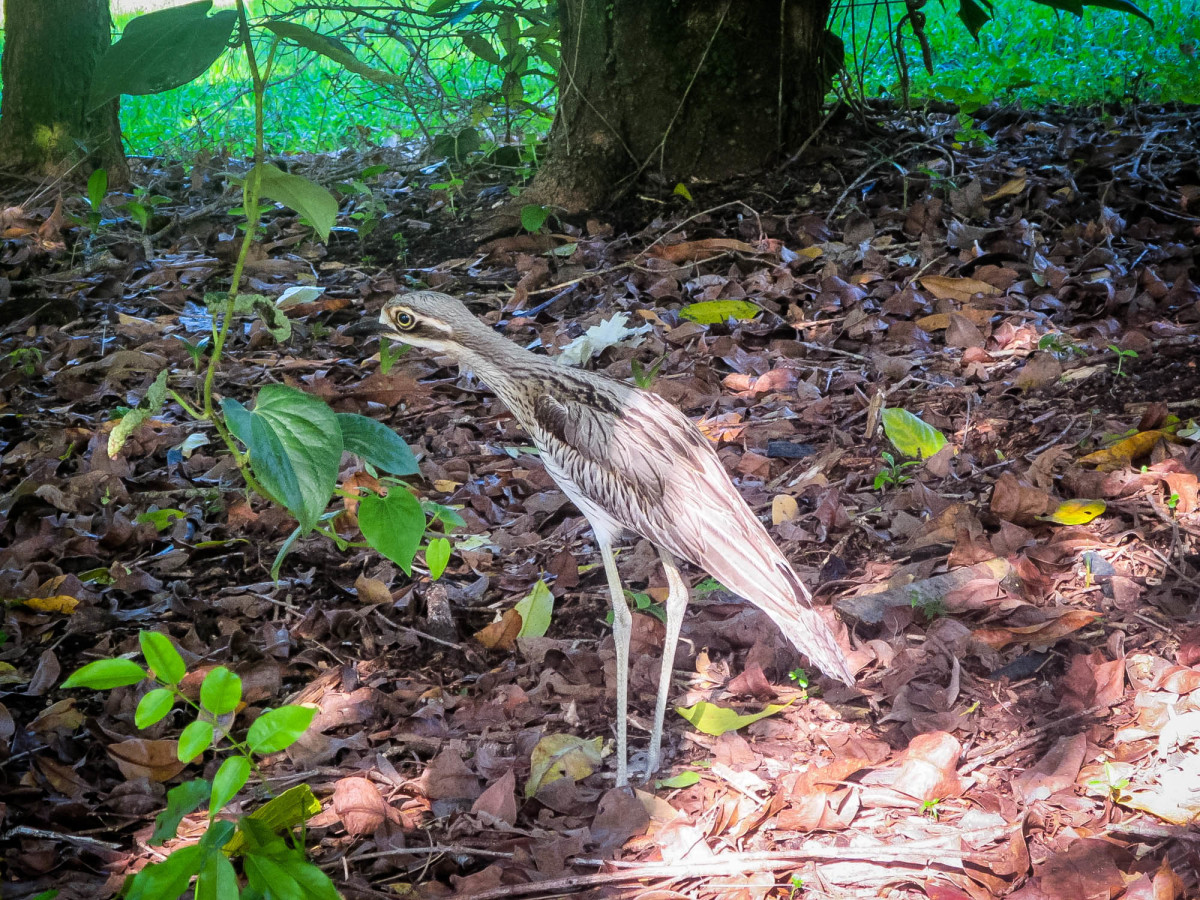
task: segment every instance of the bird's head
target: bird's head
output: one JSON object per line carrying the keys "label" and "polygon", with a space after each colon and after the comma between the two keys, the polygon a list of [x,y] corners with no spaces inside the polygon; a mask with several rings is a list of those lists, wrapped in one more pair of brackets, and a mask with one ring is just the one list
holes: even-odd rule
{"label": "bird's head", "polygon": [[434,291],[420,291],[396,296],[386,302],[380,314],[379,331],[383,335],[414,346],[455,355],[464,347],[470,348],[481,338],[491,337],[491,331],[482,323],[456,298]]}

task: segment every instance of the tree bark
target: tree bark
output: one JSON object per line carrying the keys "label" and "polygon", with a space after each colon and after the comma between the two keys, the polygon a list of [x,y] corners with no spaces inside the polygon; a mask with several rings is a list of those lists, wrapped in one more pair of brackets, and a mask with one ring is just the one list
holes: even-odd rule
{"label": "tree bark", "polygon": [[690,179],[717,180],[763,168],[782,153],[799,146],[817,126],[830,75],[824,59],[829,0],[560,0],[562,63],[559,75],[559,103],[546,160],[522,201],[557,206],[575,213],[604,203],[649,174],[671,183]]}
{"label": "tree bark", "polygon": [[66,173],[85,156],[92,166],[107,168],[110,185],[128,181],[128,170],[121,142],[117,100],[90,111],[87,101],[95,64],[111,42],[111,22],[107,0],[4,0],[5,42],[0,64],[0,76],[3,80],[3,97],[0,103],[0,149],[6,166],[51,176]]}

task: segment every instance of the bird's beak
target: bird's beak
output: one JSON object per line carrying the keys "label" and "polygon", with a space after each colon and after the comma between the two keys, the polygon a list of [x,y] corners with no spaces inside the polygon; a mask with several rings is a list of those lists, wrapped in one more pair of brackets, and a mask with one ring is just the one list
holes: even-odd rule
{"label": "bird's beak", "polygon": [[344,328],[341,333],[354,337],[365,337],[390,335],[392,331],[376,319],[363,317],[365,318]]}

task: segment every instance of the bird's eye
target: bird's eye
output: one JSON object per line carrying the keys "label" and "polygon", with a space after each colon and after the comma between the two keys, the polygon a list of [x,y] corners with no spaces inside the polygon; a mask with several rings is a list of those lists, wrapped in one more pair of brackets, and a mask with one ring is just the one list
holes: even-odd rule
{"label": "bird's eye", "polygon": [[416,320],[414,316],[406,312],[401,312],[395,318],[396,326],[403,330],[410,330],[416,326]]}

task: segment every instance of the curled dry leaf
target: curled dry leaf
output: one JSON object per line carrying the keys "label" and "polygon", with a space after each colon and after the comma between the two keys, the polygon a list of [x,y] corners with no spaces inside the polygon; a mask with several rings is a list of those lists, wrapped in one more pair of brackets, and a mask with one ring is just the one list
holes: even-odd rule
{"label": "curled dry leaf", "polygon": [[143,777],[156,782],[166,782],[182,772],[186,764],[178,759],[178,742],[174,740],[154,740],[132,739],[110,745],[106,749],[108,754],[117,765],[127,780]]}
{"label": "curled dry leaf", "polygon": [[972,779],[960,777],[957,772],[958,761],[962,751],[961,743],[950,734],[943,732],[934,732],[916,736],[902,755],[900,767],[892,787],[922,802],[958,797],[973,784]]}
{"label": "curled dry leaf", "polygon": [[1045,611],[1054,616],[1047,621],[1036,625],[1009,627],[988,627],[977,629],[973,632],[974,638],[997,650],[1016,642],[1025,642],[1035,649],[1048,648],[1067,635],[1079,630],[1089,624],[1102,614],[1098,611],[1070,608],[1056,611],[1052,610]]}
{"label": "curled dry leaf", "polygon": [[374,833],[384,822],[388,814],[388,805],[373,782],[363,777],[346,777],[338,780],[335,786],[332,802],[333,808],[349,835],[355,836]]}
{"label": "curled dry leaf", "polygon": [[1005,472],[996,481],[990,503],[990,510],[1000,518],[1019,524],[1033,524],[1041,516],[1053,509],[1058,505],[1054,498],[1045,492],[1021,482],[1016,476],[1009,472]]}

